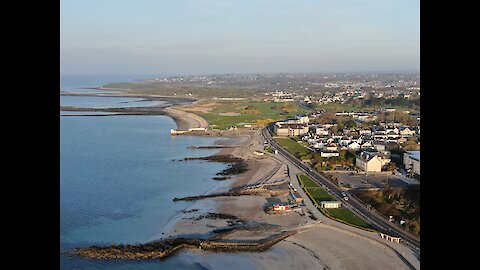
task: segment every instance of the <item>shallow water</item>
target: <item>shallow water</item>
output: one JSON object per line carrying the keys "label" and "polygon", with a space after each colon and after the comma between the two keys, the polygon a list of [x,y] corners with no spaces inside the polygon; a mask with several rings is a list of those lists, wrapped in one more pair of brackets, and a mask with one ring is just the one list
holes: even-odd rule
{"label": "shallow water", "polygon": [[[226,164],[201,161],[171,161],[178,159],[211,155],[219,150],[187,149],[192,145],[211,145],[219,138],[185,136],[171,137],[169,133],[170,128],[175,128],[175,123],[170,118],[163,116],[126,116],[94,117],[70,116],[61,118],[60,173],[60,213],[61,217],[60,238],[62,250],[94,244],[129,243],[142,243],[155,238],[163,228],[179,211],[191,205],[192,202],[173,202],[172,198],[203,194],[216,188],[228,185],[228,183],[211,180],[217,172],[225,168]],[[77,269],[69,263],[77,260],[65,259],[61,263],[63,269]]]}
{"label": "shallow water", "polygon": [[113,97],[106,97],[84,96],[60,96],[60,105],[63,106],[88,107],[91,108],[109,108],[132,107],[139,107],[154,106],[167,103],[164,101],[148,101],[141,98],[135,98]]}

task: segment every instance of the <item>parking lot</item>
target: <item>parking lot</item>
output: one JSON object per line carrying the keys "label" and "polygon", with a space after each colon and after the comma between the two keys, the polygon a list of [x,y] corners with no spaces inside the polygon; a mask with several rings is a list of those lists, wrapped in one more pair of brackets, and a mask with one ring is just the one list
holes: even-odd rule
{"label": "parking lot", "polygon": [[368,173],[366,178],[364,173],[357,174],[354,172],[327,172],[332,175],[333,175],[345,186],[352,188],[382,188],[387,185],[392,186],[399,186],[404,187],[408,185],[407,183],[403,181],[398,177],[394,175],[381,173]]}

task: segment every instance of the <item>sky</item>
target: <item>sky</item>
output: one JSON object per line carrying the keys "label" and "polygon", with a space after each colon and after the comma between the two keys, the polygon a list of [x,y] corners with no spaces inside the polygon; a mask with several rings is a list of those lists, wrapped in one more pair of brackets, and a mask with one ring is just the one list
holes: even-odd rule
{"label": "sky", "polygon": [[419,70],[420,56],[420,0],[116,0],[60,0],[60,62],[62,74],[144,74],[179,75],[245,73],[352,72]]}

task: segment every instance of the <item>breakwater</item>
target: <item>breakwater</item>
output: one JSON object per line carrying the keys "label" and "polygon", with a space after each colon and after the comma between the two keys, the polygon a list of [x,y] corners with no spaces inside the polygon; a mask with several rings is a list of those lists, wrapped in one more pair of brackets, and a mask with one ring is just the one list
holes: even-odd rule
{"label": "breakwater", "polygon": [[[208,239],[190,238],[182,238],[168,239],[150,243],[137,245],[114,245],[101,247],[97,246],[93,246],[85,248],[79,248],[66,253],[67,256],[78,257],[82,257],[105,260],[114,259],[144,260],[153,259],[164,259],[174,254],[179,251],[187,249],[198,249],[216,252],[261,252],[266,250],[280,241],[296,233],[296,230],[284,231],[259,240],[225,240],[212,238]],[[242,230],[241,226],[229,231],[230,232]]]}

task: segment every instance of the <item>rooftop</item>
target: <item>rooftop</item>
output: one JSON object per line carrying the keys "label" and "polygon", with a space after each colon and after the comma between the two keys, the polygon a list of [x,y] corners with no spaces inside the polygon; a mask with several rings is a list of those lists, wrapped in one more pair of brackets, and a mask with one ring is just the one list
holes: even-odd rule
{"label": "rooftop", "polygon": [[420,161],[420,151],[407,151],[406,154],[407,154],[412,158],[416,160]]}

